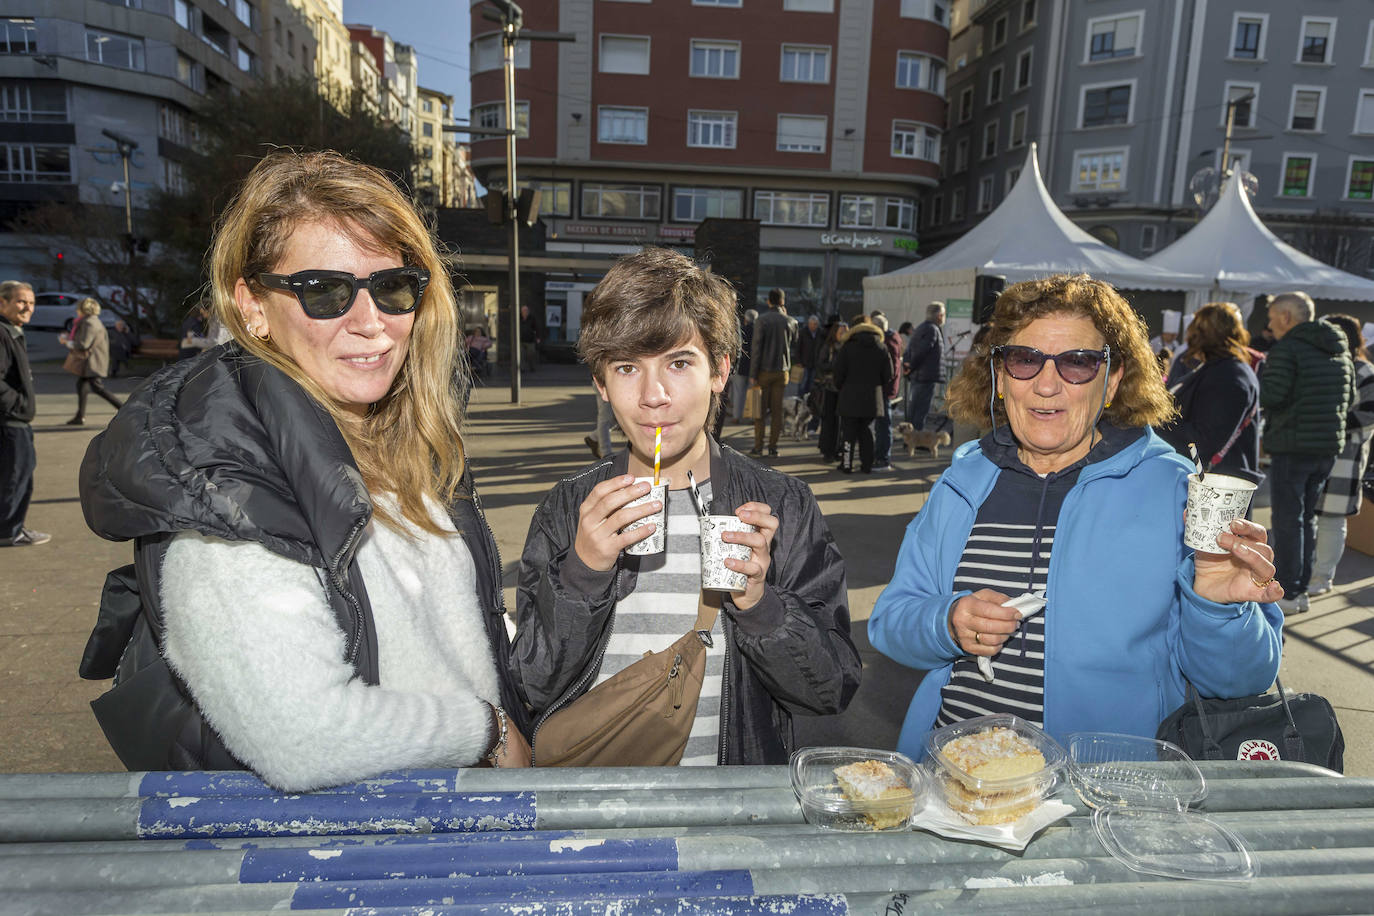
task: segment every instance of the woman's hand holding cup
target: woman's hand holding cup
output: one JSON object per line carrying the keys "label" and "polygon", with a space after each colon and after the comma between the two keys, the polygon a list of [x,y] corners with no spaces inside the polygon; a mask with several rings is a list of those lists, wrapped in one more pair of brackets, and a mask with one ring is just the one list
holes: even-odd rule
{"label": "woman's hand holding cup", "polygon": [[655,514],[662,506],[656,500],[629,507],[630,502],[649,493],[652,487],[646,482],[637,482],[632,475],[620,475],[602,482],[592,489],[579,508],[579,519],[574,549],[579,559],[589,568],[600,571],[608,571],[614,567],[620,554],[626,547],[649,537],[657,529],[653,522],[627,531],[628,524]]}
{"label": "woman's hand holding cup", "polygon": [[1265,528],[1249,520],[1238,519],[1231,521],[1229,529],[1218,536],[1217,543],[1226,553],[1196,551],[1195,556],[1194,591],[1202,598],[1221,604],[1229,604],[1249,601],[1274,602],[1283,596],[1283,587],[1274,580],[1274,550],[1267,542],[1267,532]]}

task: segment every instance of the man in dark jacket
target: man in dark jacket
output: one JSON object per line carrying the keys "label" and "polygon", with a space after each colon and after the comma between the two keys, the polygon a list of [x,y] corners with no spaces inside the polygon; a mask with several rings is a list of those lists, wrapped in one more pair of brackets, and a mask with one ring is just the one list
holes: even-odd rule
{"label": "man in dark jacket", "polygon": [[803,377],[797,394],[804,398],[809,392],[814,380],[818,355],[825,336],[817,315],[813,314],[808,316],[804,325],[799,329],[796,345],[795,362],[803,367]]}
{"label": "man in dark jacket", "polygon": [[862,473],[872,473],[875,458],[874,419],[882,415],[888,386],[893,380],[894,369],[883,340],[883,331],[860,314],[851,327],[835,362],[835,379],[839,392],[838,403],[843,446],[839,471],[852,474],[856,448]]}
{"label": "man in dark jacket", "polygon": [[36,457],[31,422],[35,415],[35,391],[22,328],[32,317],[35,301],[32,287],[20,281],[0,282],[0,547],[37,545],[52,540],[50,535],[23,527],[32,494]]}
{"label": "man in dark jacket", "polygon": [[755,323],[749,372],[752,386],[762,388],[761,409],[755,417],[755,441],[749,455],[757,457],[763,455],[764,412],[771,413],[772,418],[769,436],[769,456],[776,456],[783,423],[782,408],[785,389],[791,364],[791,356],[796,329],[795,323],[787,315],[784,308],[784,290],[774,287],[768,294],[768,311],[759,317]]}
{"label": "man in dark jacket", "polygon": [[1285,614],[1305,612],[1310,604],[1307,590],[1313,566],[1316,535],[1316,513],[1325,483],[1345,442],[1345,419],[1354,395],[1354,370],[1344,335],[1337,328],[1315,319],[1315,304],[1305,292],[1291,292],[1276,296],[1268,306],[1268,327],[1275,337],[1260,384],[1260,404],[1265,416],[1263,446],[1272,457],[1270,472],[1275,577],[1284,588],[1284,596],[1279,603]]}
{"label": "man in dark jacket", "polygon": [[[629,449],[558,482],[534,513],[520,562],[513,664],[535,722],[534,759],[540,761],[539,728],[547,717],[641,659],[645,651],[661,652],[683,635],[702,601],[700,531],[687,475],[691,471],[706,513],[737,516],[757,530],[724,534],[725,541],[750,547],[749,560],[726,559],[726,567],[747,577],[745,590],[725,593],[707,647],[705,675],[682,762],[702,764],[781,764],[794,749],[793,714],[827,715],[843,711],[857,687],[862,667],[849,634],[845,565],[806,484],[720,445],[706,433],[739,345],[734,293],[725,281],[671,250],[650,248],[619,260],[585,301],[578,347],[628,440]],[[661,553],[631,557],[624,550],[656,529],[626,526],[659,510],[654,501],[631,505],[651,492],[644,479],[657,471],[668,484]],[[667,307],[689,301],[691,310]]]}
{"label": "man in dark jacket", "polygon": [[905,409],[905,418],[918,430],[922,430],[937,386],[945,380],[944,356],[945,342],[942,329],[945,319],[945,307],[943,302],[931,302],[927,309],[927,319],[915,328],[907,345],[904,361],[904,371],[910,384]]}
{"label": "man in dark jacket", "polygon": [[521,349],[521,368],[532,373],[537,372],[538,360],[538,346],[542,339],[542,332],[536,319],[532,313],[528,305],[520,305],[519,333]]}

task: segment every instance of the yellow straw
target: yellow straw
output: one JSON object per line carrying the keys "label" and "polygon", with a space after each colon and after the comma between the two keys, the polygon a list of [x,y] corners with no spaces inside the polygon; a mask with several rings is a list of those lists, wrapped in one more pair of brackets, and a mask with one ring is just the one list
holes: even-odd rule
{"label": "yellow straw", "polygon": [[659,485],[660,462],[661,454],[661,427],[656,427],[654,449],[654,487]]}

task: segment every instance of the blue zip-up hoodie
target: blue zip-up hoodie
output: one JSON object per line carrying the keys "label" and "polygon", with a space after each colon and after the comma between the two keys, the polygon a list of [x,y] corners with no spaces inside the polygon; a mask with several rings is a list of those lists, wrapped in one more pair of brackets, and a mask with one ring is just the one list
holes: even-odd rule
{"label": "blue zip-up hoodie", "polygon": [[[1237,697],[1267,690],[1280,666],[1282,614],[1275,604],[1216,604],[1193,592],[1193,555],[1181,542],[1188,463],[1149,429],[1139,438],[1109,456],[1082,468],[1059,513],[1047,581],[1048,615],[1045,622],[1044,729],[1058,740],[1075,731],[1108,731],[1153,737],[1160,721],[1184,701],[1184,676],[1206,697]],[[923,756],[922,740],[933,725],[953,663],[964,654],[947,629],[951,605],[970,591],[953,591],[952,582],[977,512],[1002,472],[976,442],[962,445],[907,530],[890,583],[880,596],[868,624],[869,639],[880,652],[909,667],[928,671],[909,706],[897,749],[918,759]]]}

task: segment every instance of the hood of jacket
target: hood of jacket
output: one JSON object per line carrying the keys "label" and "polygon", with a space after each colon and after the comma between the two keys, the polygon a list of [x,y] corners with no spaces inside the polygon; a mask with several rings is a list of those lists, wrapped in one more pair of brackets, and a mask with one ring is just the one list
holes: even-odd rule
{"label": "hood of jacket", "polygon": [[80,470],[81,501],[87,524],[99,535],[112,541],[189,530],[227,540],[255,541],[283,557],[341,572],[351,560],[357,532],[371,519],[372,503],[348,446],[331,416],[285,373],[227,343],[155,374],[129,398],[105,431],[92,440]]}
{"label": "hood of jacket", "polygon": [[1284,337],[1284,342],[1291,338],[1295,341],[1304,343],[1326,354],[1337,354],[1347,351],[1348,341],[1342,332],[1330,323],[1318,320],[1301,323],[1290,329]]}
{"label": "hood of jacket", "polygon": [[851,326],[842,339],[843,343],[854,341],[866,344],[876,344],[881,347],[884,333],[874,325],[865,322]]}

